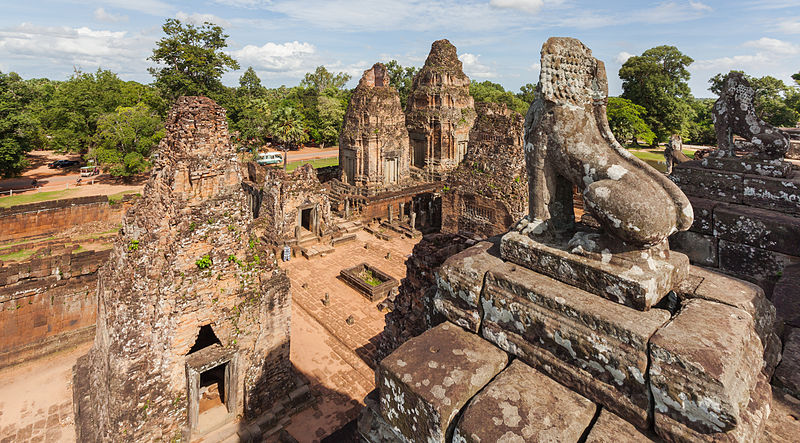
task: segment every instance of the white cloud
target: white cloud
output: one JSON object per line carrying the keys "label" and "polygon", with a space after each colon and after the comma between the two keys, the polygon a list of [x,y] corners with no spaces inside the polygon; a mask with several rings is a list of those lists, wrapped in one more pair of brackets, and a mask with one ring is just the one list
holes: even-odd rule
{"label": "white cloud", "polygon": [[629,58],[634,56],[635,55],[624,51],[621,52],[619,52],[615,58],[615,61],[620,64],[624,64]]}
{"label": "white cloud", "polygon": [[297,74],[307,72],[316,66],[316,48],[309,43],[294,41],[281,44],[268,42],[262,46],[247,45],[240,49],[230,53],[238,60],[242,66],[253,65],[257,70],[275,73]]}
{"label": "white cloud", "polygon": [[779,55],[794,55],[800,53],[800,45],[798,45],[772,38],[762,37],[761,39],[745,42],[743,46],[748,47],[752,47],[768,53]]}
{"label": "white cloud", "polygon": [[230,22],[224,19],[212,14],[208,14],[194,13],[189,14],[182,11],[180,11],[175,14],[175,18],[183,22],[192,24],[197,25],[201,25],[206,22],[208,22],[225,27],[223,26],[230,26]]}
{"label": "white cloud", "polygon": [[464,53],[459,56],[459,60],[462,62],[464,71],[470,78],[488,78],[495,77],[496,73],[491,70],[491,68],[481,63],[479,60],[480,55],[477,55],[469,53]]}
{"label": "white cloud", "polygon": [[0,59],[31,59],[49,63],[73,65],[87,70],[102,67],[120,72],[143,71],[145,64],[145,59],[153,43],[151,39],[121,31],[96,30],[86,27],[75,28],[63,27],[43,27],[25,23],[16,27],[0,29]]}
{"label": "white cloud", "polygon": [[100,21],[107,22],[121,22],[128,21],[128,17],[124,15],[117,15],[109,13],[102,7],[94,10],[93,15],[95,19]]}
{"label": "white cloud", "polygon": [[176,9],[164,1],[158,0],[101,0],[101,1],[91,3],[99,3],[119,9],[134,11],[150,15],[163,16],[169,16],[173,14]]}
{"label": "white cloud", "polygon": [[528,69],[532,71],[540,71],[541,69],[541,64],[538,62],[531,64]]}
{"label": "white cloud", "polygon": [[800,34],[800,17],[793,17],[782,20],[777,23],[777,30],[783,33],[790,34]]}
{"label": "white cloud", "polygon": [[563,2],[560,0],[490,0],[490,6],[501,9],[513,9],[529,13],[535,13],[542,9],[546,4],[557,5]]}
{"label": "white cloud", "polygon": [[700,11],[713,11],[712,7],[698,1],[694,1],[690,0],[689,3],[691,8]]}

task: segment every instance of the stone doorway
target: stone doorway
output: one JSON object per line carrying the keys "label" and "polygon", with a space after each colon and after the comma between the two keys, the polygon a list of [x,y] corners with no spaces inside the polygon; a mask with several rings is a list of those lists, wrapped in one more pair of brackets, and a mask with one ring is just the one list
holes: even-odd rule
{"label": "stone doorway", "polygon": [[301,209],[300,226],[306,230],[311,231],[312,229],[312,212],[313,208],[312,207]]}
{"label": "stone doorway", "polygon": [[200,328],[197,340],[186,357],[186,363],[188,414],[188,440],[204,435],[233,420],[235,416],[237,401],[237,361],[235,349],[224,348],[214,333],[211,325],[205,325]]}

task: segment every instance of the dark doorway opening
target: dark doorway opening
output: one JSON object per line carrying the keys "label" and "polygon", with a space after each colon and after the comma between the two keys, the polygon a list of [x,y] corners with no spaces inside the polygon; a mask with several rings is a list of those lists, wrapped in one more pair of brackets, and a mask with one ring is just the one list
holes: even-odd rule
{"label": "dark doorway opening", "polygon": [[[224,364],[200,373],[199,410],[200,414],[217,407],[225,407],[225,371],[227,364]],[[227,409],[223,412],[227,413]]]}
{"label": "dark doorway opening", "polygon": [[211,325],[203,325],[200,329],[197,339],[195,343],[190,350],[188,354],[191,354],[205,348],[215,344],[222,344],[218,338],[213,331]]}
{"label": "dark doorway opening", "polygon": [[413,146],[413,162],[415,167],[422,169],[425,167],[426,159],[426,151],[427,143],[425,139],[421,140],[412,140]]}
{"label": "dark doorway opening", "polygon": [[311,216],[312,208],[301,209],[301,227],[302,227],[307,230],[311,231]]}

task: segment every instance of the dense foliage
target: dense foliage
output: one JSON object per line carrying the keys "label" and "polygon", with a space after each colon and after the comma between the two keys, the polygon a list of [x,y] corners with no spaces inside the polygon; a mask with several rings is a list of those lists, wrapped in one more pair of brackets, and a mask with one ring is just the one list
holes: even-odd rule
{"label": "dense foliage", "polygon": [[487,80],[482,82],[470,82],[470,93],[476,102],[488,102],[505,104],[508,108],[518,112],[523,115],[525,115],[531,103],[523,100],[520,95],[524,94],[524,90],[518,95],[506,90],[499,84]]}
{"label": "dense foliage", "polygon": [[636,104],[625,98],[614,97],[610,97],[608,101],[607,110],[607,115],[610,128],[616,139],[623,144],[629,142],[636,143],[641,140],[649,144],[651,144],[656,135],[652,132],[643,118],[646,114],[645,108]]}

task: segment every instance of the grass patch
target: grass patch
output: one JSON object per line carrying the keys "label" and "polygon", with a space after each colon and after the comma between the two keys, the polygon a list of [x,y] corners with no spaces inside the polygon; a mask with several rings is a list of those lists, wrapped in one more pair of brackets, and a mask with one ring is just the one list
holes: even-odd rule
{"label": "grass patch", "polygon": [[43,238],[31,238],[19,240],[4,244],[0,246],[0,250],[7,249],[20,244],[28,243],[32,243],[45,242],[57,238],[54,236],[50,236]]}
{"label": "grass patch", "polygon": [[77,192],[77,189],[64,189],[64,190],[22,194],[4,197],[0,198],[0,208],[6,208],[18,205],[40,202],[67,198],[74,193]]}
{"label": "grass patch", "polygon": [[376,277],[374,275],[372,271],[368,269],[363,269],[365,270],[360,271],[358,275],[362,280],[371,286],[375,287],[381,285],[382,281]]}
{"label": "grass patch", "polygon": [[118,193],[108,195],[108,200],[110,204],[114,204],[118,203],[122,200],[125,195],[134,194],[141,196],[140,195],[139,191],[131,190],[127,191],[123,191]]}
{"label": "grass patch", "polygon": [[35,251],[35,249],[24,249],[19,251],[3,255],[0,255],[0,260],[5,261],[21,261],[27,259],[31,257]]}
{"label": "grass patch", "polygon": [[287,171],[292,171],[297,168],[307,163],[311,164],[313,168],[319,168],[331,166],[339,166],[339,161],[338,157],[331,157],[329,158],[317,159],[289,162],[287,166]]}

